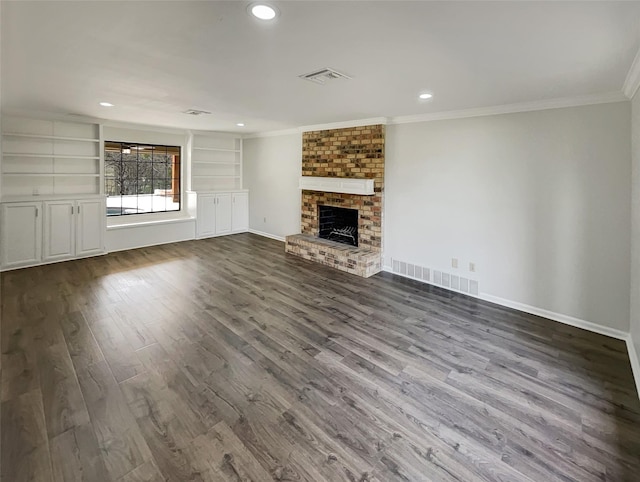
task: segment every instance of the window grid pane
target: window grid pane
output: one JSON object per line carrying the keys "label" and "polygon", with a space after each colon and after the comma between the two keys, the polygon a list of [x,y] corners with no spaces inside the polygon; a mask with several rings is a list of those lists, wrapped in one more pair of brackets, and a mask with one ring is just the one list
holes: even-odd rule
{"label": "window grid pane", "polygon": [[180,147],[107,141],[105,141],[105,190],[107,197],[107,215],[112,216],[177,211],[181,210],[180,197]]}

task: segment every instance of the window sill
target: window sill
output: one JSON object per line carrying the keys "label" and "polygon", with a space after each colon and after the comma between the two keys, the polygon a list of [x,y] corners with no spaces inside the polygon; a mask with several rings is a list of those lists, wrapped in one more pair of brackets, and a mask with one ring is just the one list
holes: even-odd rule
{"label": "window sill", "polygon": [[[157,225],[171,224],[176,223],[193,222],[197,218],[184,215],[165,218],[146,220],[131,220],[133,219],[120,220],[122,219],[114,220],[107,219],[107,231],[120,229],[124,229]],[[128,218],[135,215],[130,216],[125,216]]]}

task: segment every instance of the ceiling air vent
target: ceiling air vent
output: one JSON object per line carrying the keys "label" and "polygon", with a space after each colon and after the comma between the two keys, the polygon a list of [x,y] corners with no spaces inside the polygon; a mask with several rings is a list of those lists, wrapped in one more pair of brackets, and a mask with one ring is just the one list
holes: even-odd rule
{"label": "ceiling air vent", "polygon": [[186,111],[183,112],[186,114],[197,116],[204,114],[211,114],[211,112],[207,111],[200,110],[194,109],[190,109]]}
{"label": "ceiling air vent", "polygon": [[343,79],[351,79],[351,77],[341,73],[329,68],[325,68],[306,74],[298,76],[301,78],[318,84],[325,84],[328,80]]}

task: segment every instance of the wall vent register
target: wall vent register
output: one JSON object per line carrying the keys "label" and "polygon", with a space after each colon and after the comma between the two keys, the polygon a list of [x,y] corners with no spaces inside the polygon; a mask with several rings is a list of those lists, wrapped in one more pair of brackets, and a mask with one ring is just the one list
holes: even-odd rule
{"label": "wall vent register", "polygon": [[352,78],[331,68],[323,68],[310,73],[298,76],[302,79],[306,80],[322,85],[329,81],[339,79],[345,79],[349,80]]}

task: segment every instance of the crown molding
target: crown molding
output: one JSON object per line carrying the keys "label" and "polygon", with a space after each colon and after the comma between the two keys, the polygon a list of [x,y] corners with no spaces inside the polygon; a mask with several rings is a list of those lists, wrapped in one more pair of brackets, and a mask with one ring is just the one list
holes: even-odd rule
{"label": "crown molding", "polygon": [[447,120],[505,114],[562,108],[608,103],[612,103],[628,101],[628,98],[620,91],[609,93],[553,99],[478,108],[422,114],[406,116],[399,116],[390,118],[389,124],[400,124],[443,120]]}
{"label": "crown molding", "polygon": [[374,117],[376,118],[371,118],[348,121],[302,126],[290,129],[270,131],[250,133],[242,136],[245,139],[252,138],[271,137],[287,135],[313,131],[347,128],[371,125],[376,125],[381,124],[386,125],[388,122],[388,118],[384,117]]}
{"label": "crown molding", "polygon": [[626,77],[623,87],[623,92],[627,98],[632,99],[640,86],[640,49],[636,55]]}
{"label": "crown molding", "polygon": [[597,94],[518,103],[469,109],[439,112],[404,116],[388,117],[381,117],[332,123],[304,126],[283,130],[259,132],[243,135],[243,139],[250,138],[273,137],[312,131],[353,127],[378,124],[388,125],[468,118],[475,117],[536,111],[543,110],[611,103],[624,102],[630,99],[620,91],[601,94]]}
{"label": "crown molding", "polygon": [[33,110],[10,108],[2,108],[2,116],[8,116],[23,117],[33,119],[38,119],[50,121],[61,121],[82,123],[103,124],[106,120],[102,118],[83,115],[81,114],[67,114]]}
{"label": "crown molding", "polygon": [[356,127],[381,124],[386,125],[388,122],[388,118],[384,117],[376,117],[374,118],[362,119],[356,120],[321,124],[304,126],[300,127],[300,131],[305,132],[335,129]]}
{"label": "crown molding", "polygon": [[189,131],[188,129],[146,124],[141,124],[129,122],[113,120],[97,117],[88,116],[80,114],[66,114],[50,112],[44,112],[20,109],[2,109],[2,116],[9,116],[22,117],[52,121],[60,121],[73,123],[98,124],[106,127],[165,133],[186,135]]}
{"label": "crown molding", "polygon": [[[239,135],[243,139],[275,137],[313,131],[346,128],[380,124],[387,125],[458,119],[485,116],[582,106],[609,103],[625,102],[632,98],[640,85],[640,50],[628,74],[625,82],[624,93],[620,91],[605,93],[510,104],[486,107],[393,117],[379,117],[304,126],[280,130],[257,132]],[[60,114],[42,113],[13,110],[3,110],[2,115],[18,115],[55,120],[65,120],[69,122],[81,122],[98,123],[107,126],[146,130],[152,130],[185,134],[191,133],[204,135],[216,133],[221,134],[229,134],[238,138],[238,133],[231,133],[220,131],[203,131],[130,123],[70,114],[64,115]]]}
{"label": "crown molding", "polygon": [[189,130],[187,129],[153,125],[143,124],[111,120],[102,120],[100,123],[105,127],[112,128],[153,132],[180,135],[189,135]]}
{"label": "crown molding", "polygon": [[301,132],[301,128],[291,128],[289,129],[278,130],[270,131],[256,132],[242,135],[242,139],[261,138],[282,136],[286,135],[297,134]]}

